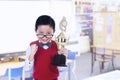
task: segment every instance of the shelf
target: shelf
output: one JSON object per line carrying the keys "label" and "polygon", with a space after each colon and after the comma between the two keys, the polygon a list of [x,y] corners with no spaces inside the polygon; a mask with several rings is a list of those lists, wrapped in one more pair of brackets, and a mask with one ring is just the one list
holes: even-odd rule
{"label": "shelf", "polygon": [[90,27],[86,27],[84,28],[81,29],[84,30],[93,29]]}
{"label": "shelf", "polygon": [[81,21],[80,19],[75,21],[79,22],[92,22],[94,20],[82,20]]}
{"label": "shelf", "polygon": [[76,13],[75,16],[84,16],[89,15],[93,15],[93,13]]}

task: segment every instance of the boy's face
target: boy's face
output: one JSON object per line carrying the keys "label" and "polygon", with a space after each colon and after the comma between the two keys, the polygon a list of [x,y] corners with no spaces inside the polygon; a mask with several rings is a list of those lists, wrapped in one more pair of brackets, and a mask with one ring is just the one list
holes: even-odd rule
{"label": "boy's face", "polygon": [[53,30],[49,25],[42,25],[38,26],[38,28],[36,32],[37,34],[37,36],[40,42],[44,43],[48,43],[47,42],[51,41],[54,31]]}

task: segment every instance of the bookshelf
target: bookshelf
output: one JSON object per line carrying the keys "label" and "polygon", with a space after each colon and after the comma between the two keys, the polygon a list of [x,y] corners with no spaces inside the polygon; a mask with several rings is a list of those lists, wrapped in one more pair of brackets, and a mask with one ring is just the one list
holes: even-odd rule
{"label": "bookshelf", "polygon": [[74,1],[75,13],[75,19],[77,32],[81,33],[81,32],[85,33],[85,35],[89,36],[90,44],[93,44],[93,7],[94,3],[89,1],[84,1],[76,0]]}

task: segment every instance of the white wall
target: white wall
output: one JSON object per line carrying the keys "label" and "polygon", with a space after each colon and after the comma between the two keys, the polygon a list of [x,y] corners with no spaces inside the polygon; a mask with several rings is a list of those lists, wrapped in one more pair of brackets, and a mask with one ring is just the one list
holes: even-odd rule
{"label": "white wall", "polygon": [[58,31],[59,32],[58,28],[59,24],[59,22],[62,18],[62,16],[66,16],[68,23],[68,29],[71,33],[72,28],[74,28],[74,16],[72,14],[72,2],[70,1],[54,1],[50,0],[52,1],[0,1],[0,53],[10,52],[26,50],[27,47],[31,41],[36,40],[36,38],[34,28],[35,22],[38,16],[42,15],[43,14],[48,14],[52,16],[55,19],[56,23],[56,33],[55,33],[56,35]]}

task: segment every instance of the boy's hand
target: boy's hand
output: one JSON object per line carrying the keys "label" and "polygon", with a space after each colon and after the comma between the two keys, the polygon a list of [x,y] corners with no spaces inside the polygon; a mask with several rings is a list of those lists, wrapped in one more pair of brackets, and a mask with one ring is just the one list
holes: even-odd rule
{"label": "boy's hand", "polygon": [[59,54],[63,54],[63,55],[67,56],[68,50],[65,48],[61,48],[58,52]]}
{"label": "boy's hand", "polygon": [[39,47],[35,44],[34,44],[32,45],[31,46],[31,54],[33,54],[33,56],[36,52],[38,48]]}

